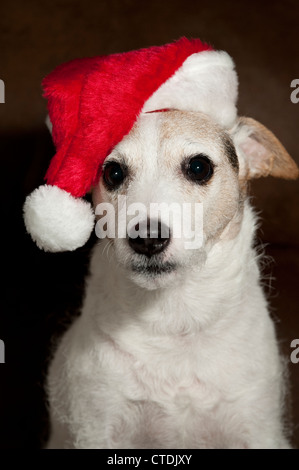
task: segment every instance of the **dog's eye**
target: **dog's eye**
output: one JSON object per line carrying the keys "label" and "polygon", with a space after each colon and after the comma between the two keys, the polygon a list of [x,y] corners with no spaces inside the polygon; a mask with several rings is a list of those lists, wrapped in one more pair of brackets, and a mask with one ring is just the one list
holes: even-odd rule
{"label": "dog's eye", "polygon": [[105,183],[107,188],[111,190],[116,189],[121,185],[125,178],[126,174],[126,172],[124,168],[117,162],[111,161],[106,164],[103,171],[103,179]]}
{"label": "dog's eye", "polygon": [[213,173],[213,164],[207,156],[203,154],[200,154],[193,157],[185,163],[184,167],[184,171],[187,177],[191,180],[196,182],[203,183],[207,181],[212,177]]}

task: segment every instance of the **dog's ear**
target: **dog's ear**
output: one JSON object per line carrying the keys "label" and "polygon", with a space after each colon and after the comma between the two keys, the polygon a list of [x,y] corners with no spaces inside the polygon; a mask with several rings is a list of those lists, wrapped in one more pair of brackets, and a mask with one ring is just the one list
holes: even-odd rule
{"label": "dog's ear", "polygon": [[269,175],[286,179],[296,179],[299,175],[299,170],[296,164],[283,146],[273,133],[260,123],[251,118],[244,117],[240,117],[237,123],[231,131],[231,136],[234,142],[239,159],[240,169],[240,177],[248,179]]}

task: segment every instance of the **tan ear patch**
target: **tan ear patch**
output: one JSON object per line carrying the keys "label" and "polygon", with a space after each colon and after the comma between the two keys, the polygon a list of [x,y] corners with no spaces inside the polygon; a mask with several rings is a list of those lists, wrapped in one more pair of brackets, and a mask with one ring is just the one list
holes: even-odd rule
{"label": "tan ear patch", "polygon": [[239,147],[245,155],[248,168],[247,179],[270,175],[276,177],[287,179],[296,179],[299,175],[299,169],[284,147],[271,131],[258,122],[251,118],[241,117],[237,127],[236,134],[242,133],[244,137],[239,139]]}

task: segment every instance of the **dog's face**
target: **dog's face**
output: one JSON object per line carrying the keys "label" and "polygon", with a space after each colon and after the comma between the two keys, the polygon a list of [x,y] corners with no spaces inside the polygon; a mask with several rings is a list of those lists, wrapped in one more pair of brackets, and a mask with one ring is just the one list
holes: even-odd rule
{"label": "dog's face", "polygon": [[[199,269],[213,245],[223,238],[233,238],[237,236],[242,218],[243,204],[250,165],[242,159],[238,158],[233,139],[238,141],[241,126],[244,135],[244,126],[239,125],[229,133],[223,130],[204,114],[172,110],[164,112],[156,112],[144,114],[140,117],[132,130],[114,149],[105,161],[99,184],[93,191],[93,200],[95,207],[107,202],[114,208],[114,212],[96,211],[102,216],[99,221],[98,232],[116,222],[115,236],[108,236],[110,248],[106,250],[107,256],[112,257],[125,269],[129,277],[139,285],[149,289],[165,286],[182,277],[186,270]],[[126,234],[119,238],[118,233],[119,221],[117,214],[125,214]],[[162,210],[155,212],[160,204]],[[244,143],[243,137],[238,144]]]}

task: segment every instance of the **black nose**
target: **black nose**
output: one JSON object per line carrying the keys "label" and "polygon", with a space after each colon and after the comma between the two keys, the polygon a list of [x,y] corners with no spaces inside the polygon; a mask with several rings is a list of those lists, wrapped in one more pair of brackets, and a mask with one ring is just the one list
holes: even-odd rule
{"label": "black nose", "polygon": [[[139,254],[142,254],[148,257],[158,254],[165,250],[168,245],[170,241],[170,230],[163,224],[159,220],[156,224],[151,225],[149,219],[147,222],[147,237],[138,236],[134,238],[129,237],[128,240],[129,244],[134,251]],[[134,227],[137,232],[139,231],[139,223]],[[155,229],[153,226],[156,225]]]}

